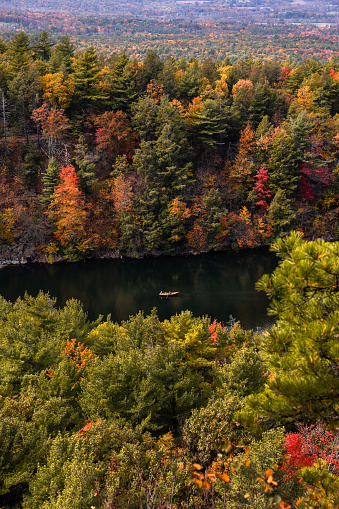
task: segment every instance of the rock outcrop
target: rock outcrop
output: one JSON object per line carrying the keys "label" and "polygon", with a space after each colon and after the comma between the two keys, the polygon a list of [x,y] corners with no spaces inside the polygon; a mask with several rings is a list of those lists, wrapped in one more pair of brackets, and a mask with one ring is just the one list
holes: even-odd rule
{"label": "rock outcrop", "polygon": [[16,244],[12,246],[6,245],[0,245],[0,268],[10,265],[21,265],[33,262],[47,262],[45,254],[37,253],[37,252],[33,243],[29,243],[25,244]]}

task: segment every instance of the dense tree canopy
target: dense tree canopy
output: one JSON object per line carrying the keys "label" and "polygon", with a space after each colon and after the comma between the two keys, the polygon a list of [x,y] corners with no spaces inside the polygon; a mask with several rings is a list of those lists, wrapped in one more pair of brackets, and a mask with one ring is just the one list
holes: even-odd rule
{"label": "dense tree canopy", "polygon": [[[36,207],[36,196],[41,204],[39,215],[42,234],[39,241],[33,239],[36,260],[52,260],[51,254],[72,259],[116,253],[131,256],[150,254],[196,252],[239,248],[265,244],[274,236],[297,228],[309,238],[337,239],[338,233],[338,118],[337,114],[338,64],[335,60],[321,63],[310,60],[303,63],[255,60],[251,57],[232,63],[228,60],[162,59],[152,50],[142,63],[129,58],[125,52],[104,58],[90,46],[77,54],[67,35],[56,45],[47,31],[42,31],[32,42],[24,32],[18,33],[3,49],[1,60],[2,124],[6,153],[3,162],[3,178],[17,196],[25,195],[28,211]],[[51,174],[52,169],[74,166],[84,196],[78,204],[78,213],[88,220],[77,249],[73,248],[75,235],[61,235],[47,207],[61,175]],[[22,218],[17,209],[17,201],[0,203],[0,216],[7,225],[9,217]],[[23,243],[16,232],[10,229],[2,236]],[[27,231],[27,227],[16,222],[16,230]],[[124,194],[129,207],[121,209]],[[53,156],[56,165],[48,166]]]}
{"label": "dense tree canopy", "polygon": [[4,142],[0,165],[0,241],[5,253],[27,243],[34,246],[33,260],[53,262],[57,258],[72,261],[91,256],[136,256],[230,250],[271,243],[281,260],[274,273],[263,277],[257,286],[271,297],[270,313],[276,318],[275,326],[259,333],[243,330],[239,323],[223,325],[208,317],[195,318],[189,310],[160,322],[155,309],[148,317],[141,313],[120,324],[101,318],[91,324],[78,301],[70,301],[60,310],[50,295],[26,296],[11,303],[0,297],[0,506],[4,509],[142,507],[182,509],[304,507],[338,508],[338,392],[339,176],[338,61],[262,61],[249,57],[240,61],[161,58],[153,49],[142,62],[129,58],[125,52],[104,57],[91,46],[78,53],[66,35],[57,45],[45,30],[32,39],[20,31],[8,43],[0,42],[0,129]]}
{"label": "dense tree canopy", "polygon": [[0,503],[3,508],[70,507],[77,509],[88,505],[99,509],[116,504],[133,509],[142,507],[205,508],[281,508],[300,506],[311,509],[315,498],[321,507],[335,508],[338,501],[338,329],[338,242],[304,241],[300,233],[294,232],[272,246],[282,260],[273,274],[264,276],[257,285],[273,299],[269,310],[277,319],[275,326],[258,333],[242,329],[239,323],[222,324],[205,317],[199,318],[186,311],[160,322],[155,309],[147,316],[140,312],[121,324],[100,317],[90,324],[79,302],[72,300],[59,310],[50,295],[41,292],[34,298],[27,295],[13,303],[0,298],[0,383],[0,434],[2,441],[0,460]]}
{"label": "dense tree canopy", "polygon": [[338,369],[339,350],[338,333],[338,318],[339,306],[338,295],[339,270],[338,243],[327,243],[320,239],[312,242],[304,242],[300,234],[294,232],[289,238],[276,241],[272,248],[282,260],[271,276],[267,275],[257,284],[258,289],[264,290],[273,299],[268,312],[277,318],[276,324],[264,335],[262,347],[267,353],[267,358],[272,374],[267,383],[266,389],[262,393],[250,397],[243,415],[244,419],[250,418],[253,423],[267,419],[268,423],[295,423],[299,421],[313,423],[320,419],[327,424],[336,426],[338,422],[338,392],[339,388]]}

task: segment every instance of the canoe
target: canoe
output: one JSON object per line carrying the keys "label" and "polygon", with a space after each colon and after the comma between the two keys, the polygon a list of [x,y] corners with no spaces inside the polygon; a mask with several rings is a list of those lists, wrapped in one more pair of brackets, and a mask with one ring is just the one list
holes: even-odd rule
{"label": "canoe", "polygon": [[166,297],[175,296],[179,294],[179,292],[177,291],[175,292],[161,292],[159,293],[159,297]]}

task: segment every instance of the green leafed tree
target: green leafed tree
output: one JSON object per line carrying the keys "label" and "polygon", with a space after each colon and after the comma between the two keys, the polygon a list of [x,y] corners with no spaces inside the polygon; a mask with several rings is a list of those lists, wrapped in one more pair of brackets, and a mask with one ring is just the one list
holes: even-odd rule
{"label": "green leafed tree", "polygon": [[196,65],[190,65],[187,69],[181,72],[179,71],[176,76],[176,86],[178,98],[183,101],[189,103],[193,98],[198,96],[201,90],[203,82],[202,78],[198,74]]}
{"label": "green leafed tree", "polygon": [[61,70],[66,79],[70,73],[71,74],[73,70],[72,65],[72,60],[74,56],[74,47],[70,40],[69,36],[65,36],[61,38],[61,42],[57,45],[55,47],[51,57],[50,63],[52,67],[55,72]]}
{"label": "green leafed tree", "polygon": [[80,136],[78,142],[75,146],[75,160],[77,172],[79,179],[80,184],[83,190],[89,192],[97,180],[97,175],[95,169],[97,163],[99,158],[89,151],[87,144],[86,144],[84,136]]}
{"label": "green leafed tree", "polygon": [[293,138],[283,131],[281,131],[272,141],[270,145],[268,166],[269,172],[269,186],[272,191],[275,192],[279,189],[283,189],[288,197],[292,196],[295,191],[300,178],[299,169],[299,163],[301,162],[299,150]]}
{"label": "green leafed tree", "polygon": [[100,65],[98,57],[94,48],[90,47],[77,57],[74,66],[74,71],[71,76],[72,82],[75,87],[75,99],[72,106],[78,114],[95,110],[104,98],[104,94],[100,86]]}
{"label": "green leafed tree", "polygon": [[9,47],[11,60],[11,64],[14,71],[16,73],[23,68],[27,68],[29,63],[31,59],[30,42],[28,35],[24,31],[18,32],[10,43]]}
{"label": "green leafed tree", "polygon": [[27,509],[37,507],[61,509],[65,507],[72,509],[77,509],[81,507],[98,507],[91,505],[96,502],[94,493],[95,475],[102,474],[100,467],[96,469],[93,463],[92,453],[88,454],[80,437],[76,435],[70,437],[59,435],[53,440],[48,457],[48,464],[39,464],[37,476],[31,481],[30,492],[26,495],[23,507]]}
{"label": "green leafed tree", "polygon": [[114,65],[110,73],[110,85],[111,87],[109,93],[110,97],[109,100],[112,106],[113,111],[117,111],[120,110],[129,114],[131,108],[131,104],[137,99],[135,73],[133,70],[132,62],[130,62],[126,54],[127,53],[122,53],[118,59],[114,63]]}
{"label": "green leafed tree", "polygon": [[32,48],[36,56],[40,59],[46,61],[48,61],[51,55],[51,50],[53,46],[54,43],[51,41],[49,33],[47,31],[43,31],[39,34],[38,39],[38,41],[34,42],[32,46]]}
{"label": "green leafed tree", "polygon": [[159,345],[142,350],[134,349],[114,355],[110,354],[95,363],[90,370],[88,380],[83,383],[81,403],[84,413],[94,419],[107,418],[126,419],[135,425],[140,425],[142,429],[157,432],[172,429],[177,429],[179,422],[189,415],[191,408],[205,403],[211,391],[210,387],[203,382],[203,376],[188,369],[187,363],[184,358],[184,350],[181,345],[173,343],[163,346]]}
{"label": "green leafed tree", "polygon": [[82,341],[89,329],[86,315],[78,301],[72,300],[68,301],[62,310],[58,310],[55,306],[55,299],[51,299],[48,294],[41,292],[35,298],[26,294],[23,298],[20,298],[13,304],[0,297],[0,366],[1,374],[0,393],[4,395],[9,394],[16,394],[22,384],[23,376],[37,373],[48,368],[60,353],[62,342],[74,337]]}
{"label": "green leafed tree", "polygon": [[22,165],[23,170],[23,174],[26,186],[28,187],[32,187],[35,185],[37,177],[39,170],[39,165],[41,157],[41,152],[35,144],[30,144],[27,152],[25,156],[23,166]]}
{"label": "green leafed tree", "polygon": [[9,105],[11,112],[11,121],[14,131],[18,135],[24,135],[28,142],[28,137],[30,129],[32,126],[31,114],[33,109],[37,107],[37,100],[39,96],[39,76],[37,68],[33,65],[27,69],[23,66],[13,80],[9,84],[8,97]]}
{"label": "green leafed tree", "polygon": [[169,101],[167,97],[163,95],[159,101],[148,96],[140,98],[137,102],[132,105],[132,123],[133,127],[137,132],[141,140],[150,141],[156,139],[160,134],[165,125],[170,125],[170,126],[176,137],[182,139],[185,135],[185,123],[177,108]]}
{"label": "green leafed tree", "polygon": [[49,332],[55,330],[56,317],[57,313],[54,307],[55,302],[46,295],[40,293],[36,299],[26,295],[23,299],[18,299],[13,305],[1,298],[0,304],[1,312],[0,329],[1,333],[0,350],[0,357],[2,393],[10,393],[17,390],[21,383],[23,374],[29,374],[48,367],[60,349],[61,341],[60,336]]}
{"label": "green leafed tree", "polygon": [[339,414],[338,396],[339,389],[339,242],[329,243],[320,239],[313,241],[304,241],[299,233],[293,232],[289,237],[277,240],[271,249],[282,259],[272,275],[266,275],[258,282],[257,289],[265,291],[271,300],[269,313],[276,318],[276,324],[263,335],[262,348],[269,366],[269,376],[265,389],[258,394],[250,395],[247,400],[247,407],[236,417],[242,422],[258,427],[264,422],[267,427],[278,425],[282,423],[314,422],[321,420],[328,425],[337,426]]}
{"label": "green leafed tree", "polygon": [[140,91],[142,92],[146,91],[147,86],[152,79],[156,79],[161,72],[163,68],[163,63],[158,55],[155,50],[150,50],[147,54],[145,59],[142,65],[138,70],[137,76],[137,80],[139,87]]}
{"label": "green leafed tree", "polygon": [[293,207],[292,200],[287,198],[285,191],[279,188],[268,209],[268,215],[269,223],[274,231],[278,234],[290,231],[295,223],[296,219],[296,213]]}
{"label": "green leafed tree", "polygon": [[43,190],[42,197],[42,201],[48,204],[51,202],[52,196],[57,185],[59,181],[60,168],[55,158],[53,156],[49,162],[46,172],[42,176]]}
{"label": "green leafed tree", "polygon": [[135,153],[133,164],[140,178],[142,186],[138,198],[142,224],[143,243],[146,249],[151,251],[165,248],[165,244],[172,235],[171,217],[167,210],[174,198],[183,199],[192,181],[191,163],[188,161],[186,140],[179,140],[170,125],[166,124],[156,141],[143,141]]}
{"label": "green leafed tree", "polygon": [[220,114],[220,110],[218,107],[217,102],[211,99],[208,99],[203,102],[201,107],[194,116],[190,125],[190,129],[192,134],[193,143],[196,143],[196,150],[199,150],[199,147],[203,146],[213,148],[213,149],[223,144],[226,136],[226,125],[224,116]]}

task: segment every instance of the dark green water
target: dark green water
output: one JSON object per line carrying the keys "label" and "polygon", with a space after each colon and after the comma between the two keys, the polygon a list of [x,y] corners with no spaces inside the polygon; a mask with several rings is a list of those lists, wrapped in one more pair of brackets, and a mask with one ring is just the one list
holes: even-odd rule
{"label": "dark green water", "polygon": [[[113,320],[119,322],[143,309],[146,315],[156,306],[161,320],[188,308],[196,316],[207,315],[225,323],[229,320],[230,315],[239,320],[244,328],[263,327],[273,322],[266,312],[268,301],[264,293],[255,291],[255,283],[263,274],[272,272],[277,264],[277,257],[264,248],[235,253],[216,253],[190,256],[163,257],[155,259],[129,260],[112,260],[81,262],[73,264],[61,263],[53,265],[36,264],[19,267],[9,267],[0,271],[0,293],[7,299],[13,301],[26,292],[35,296],[40,289],[57,298],[57,304],[61,306],[72,297],[80,300],[91,319],[95,319],[99,314],[106,315],[110,313]],[[161,299],[158,295],[161,290],[180,291],[179,296]]]}

